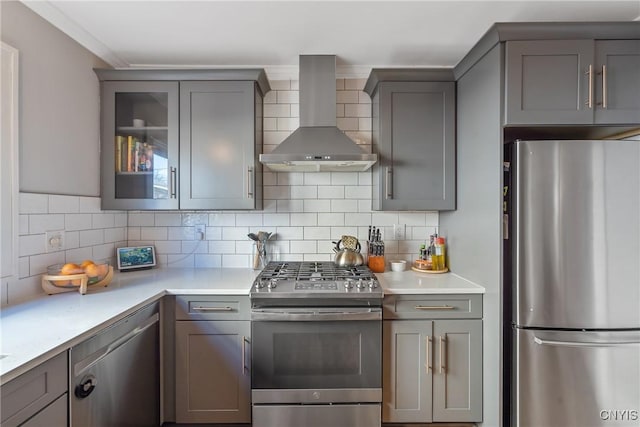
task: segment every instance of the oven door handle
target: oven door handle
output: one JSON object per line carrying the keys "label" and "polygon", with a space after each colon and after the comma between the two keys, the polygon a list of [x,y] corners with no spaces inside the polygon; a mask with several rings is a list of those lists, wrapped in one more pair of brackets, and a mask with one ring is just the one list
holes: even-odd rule
{"label": "oven door handle", "polygon": [[382,319],[382,313],[381,309],[352,310],[336,310],[332,311],[322,310],[315,310],[293,311],[273,309],[254,309],[251,313],[251,320],[260,321],[313,321],[317,322],[328,321],[378,321]]}

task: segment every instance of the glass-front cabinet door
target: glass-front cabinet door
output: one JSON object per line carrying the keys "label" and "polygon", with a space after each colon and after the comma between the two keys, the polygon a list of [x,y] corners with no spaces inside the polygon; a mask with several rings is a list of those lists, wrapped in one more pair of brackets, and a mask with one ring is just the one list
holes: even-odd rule
{"label": "glass-front cabinet door", "polygon": [[144,82],[140,81],[102,81],[102,90],[101,158],[102,166],[102,209],[178,209],[177,189],[179,100],[179,83],[175,81]]}

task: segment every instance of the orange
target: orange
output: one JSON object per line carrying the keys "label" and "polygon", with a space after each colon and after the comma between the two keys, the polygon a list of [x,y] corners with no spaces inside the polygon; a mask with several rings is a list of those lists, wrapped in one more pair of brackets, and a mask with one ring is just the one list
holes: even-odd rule
{"label": "orange", "polygon": [[84,271],[87,275],[87,276],[92,278],[100,275],[100,266],[94,264],[90,264],[85,266]]}
{"label": "orange", "polygon": [[63,275],[67,275],[78,274],[83,273],[83,269],[79,266],[76,264],[72,263],[68,263],[64,265],[63,266],[60,272]]}
{"label": "orange", "polygon": [[91,260],[84,260],[80,265],[80,267],[84,269],[85,268],[90,265],[94,265],[95,263]]}

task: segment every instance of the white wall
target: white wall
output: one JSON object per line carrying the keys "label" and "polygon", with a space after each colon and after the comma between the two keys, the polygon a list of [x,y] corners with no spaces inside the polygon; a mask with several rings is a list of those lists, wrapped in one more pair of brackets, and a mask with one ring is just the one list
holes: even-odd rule
{"label": "white wall", "polygon": [[105,63],[19,2],[3,0],[0,4],[1,16],[1,39],[20,51],[20,190],[27,192],[92,196],[99,196],[99,83],[92,69],[96,67],[107,67]]}

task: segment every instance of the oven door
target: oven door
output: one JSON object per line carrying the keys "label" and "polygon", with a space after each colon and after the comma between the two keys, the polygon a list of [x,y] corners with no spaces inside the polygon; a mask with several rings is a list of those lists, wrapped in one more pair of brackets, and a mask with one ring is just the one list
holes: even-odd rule
{"label": "oven door", "polygon": [[254,403],[286,403],[381,402],[381,352],[382,316],[380,308],[293,308],[281,309],[271,308],[252,311],[252,397]]}

